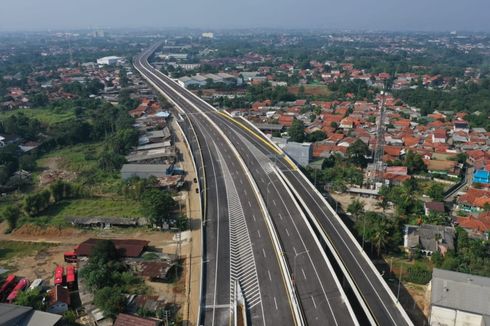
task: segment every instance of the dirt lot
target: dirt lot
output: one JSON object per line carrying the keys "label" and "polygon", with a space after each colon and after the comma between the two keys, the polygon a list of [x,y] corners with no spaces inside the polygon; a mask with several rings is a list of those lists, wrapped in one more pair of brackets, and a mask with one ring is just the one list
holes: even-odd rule
{"label": "dirt lot", "polygon": [[64,163],[63,158],[59,157],[49,157],[51,158],[46,158],[43,162],[42,166],[45,170],[40,174],[39,181],[39,186],[45,186],[57,180],[74,181],[77,177],[77,173],[64,170],[60,168]]}
{"label": "dirt lot", "polygon": [[[357,199],[364,203],[364,210],[369,211],[382,212],[382,209],[378,208],[376,205],[378,201],[377,199],[368,197],[361,197],[357,195],[343,194],[345,193],[339,194],[331,192],[331,196],[340,204],[342,209],[346,211],[350,203],[355,199]],[[393,208],[389,208],[384,212],[389,213],[393,213]]]}
{"label": "dirt lot", "polygon": [[[331,92],[326,85],[305,85],[304,87],[304,91],[305,95],[318,96],[326,96],[330,95]],[[300,86],[291,86],[289,87],[288,88],[288,92],[298,95]]]}
{"label": "dirt lot", "polygon": [[[0,260],[0,267],[6,268],[21,276],[27,277],[31,281],[38,278],[49,280],[51,285],[55,266],[64,263],[63,252],[73,250],[74,246],[92,237],[105,238],[144,239],[150,241],[150,250],[173,255],[177,254],[177,238],[175,233],[167,232],[152,231],[145,229],[82,230],[71,228],[41,227],[27,224],[10,234],[4,234],[7,225],[3,222],[0,226],[0,240],[37,243],[48,243],[52,245],[40,250],[35,249],[26,254],[15,255],[12,259]],[[185,287],[184,283],[185,277],[181,277],[174,290],[174,284],[147,282],[156,294],[160,295],[173,302],[175,300],[181,303],[185,302]],[[181,256],[187,256],[190,248],[188,232],[183,232],[180,252]]]}

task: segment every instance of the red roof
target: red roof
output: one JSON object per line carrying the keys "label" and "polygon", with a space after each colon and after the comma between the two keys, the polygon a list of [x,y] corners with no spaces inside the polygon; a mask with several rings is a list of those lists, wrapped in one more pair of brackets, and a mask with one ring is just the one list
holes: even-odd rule
{"label": "red roof", "polygon": [[409,147],[417,145],[419,142],[419,138],[411,136],[405,136],[407,137],[403,137],[404,145]]}
{"label": "red roof", "polygon": [[457,223],[462,227],[468,229],[476,230],[480,232],[486,232],[490,231],[490,212],[485,212],[478,215],[479,216],[459,217],[457,219]]}
{"label": "red roof", "polygon": [[150,319],[132,315],[121,313],[117,316],[117,317],[113,325],[116,326],[158,326],[159,322],[155,320]]}
{"label": "red roof", "polygon": [[384,153],[391,156],[395,157],[399,157],[401,153],[402,147],[396,146],[392,146],[386,145],[388,146],[384,146]]}
{"label": "red roof", "polygon": [[278,120],[279,124],[283,125],[287,127],[293,126],[292,125],[292,124],[295,118],[295,116],[291,115],[280,115],[280,116]]}
{"label": "red roof", "polygon": [[466,192],[466,194],[459,196],[458,201],[460,203],[468,204],[472,206],[483,208],[483,207],[486,203],[490,203],[490,191],[483,190],[479,189],[471,188]]}
{"label": "red roof", "polygon": [[[149,243],[149,241],[132,239],[110,239],[114,244],[116,248],[119,252],[121,256],[128,257],[139,257],[145,248]],[[79,245],[76,251],[79,256],[90,256],[92,250],[99,241],[103,241],[101,239],[97,239],[91,238],[79,244]]]}

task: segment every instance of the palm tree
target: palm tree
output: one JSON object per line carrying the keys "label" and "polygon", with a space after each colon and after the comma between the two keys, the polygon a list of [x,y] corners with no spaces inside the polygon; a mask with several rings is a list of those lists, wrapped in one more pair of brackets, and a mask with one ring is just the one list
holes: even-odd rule
{"label": "palm tree", "polygon": [[347,212],[351,213],[355,220],[357,221],[359,218],[364,212],[364,203],[362,202],[358,199],[355,199],[348,205]]}
{"label": "palm tree", "polygon": [[390,230],[389,222],[386,218],[385,216],[380,216],[381,218],[375,226],[372,235],[371,242],[374,243],[377,249],[377,255],[380,256],[381,250],[381,248],[384,248],[389,241],[389,233],[390,235],[389,228]]}
{"label": "palm tree", "polygon": [[389,201],[383,196],[381,200],[376,203],[376,205],[377,207],[382,209],[383,213],[384,213],[386,209],[390,206]]}

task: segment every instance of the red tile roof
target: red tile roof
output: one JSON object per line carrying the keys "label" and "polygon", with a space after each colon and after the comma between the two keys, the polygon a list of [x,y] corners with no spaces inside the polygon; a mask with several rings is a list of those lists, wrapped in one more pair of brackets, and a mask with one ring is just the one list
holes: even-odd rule
{"label": "red tile roof", "polygon": [[120,313],[115,321],[113,325],[116,326],[158,326],[159,322],[155,320],[150,319],[132,315],[121,313]]}
{"label": "red tile roof", "polygon": [[472,188],[470,188],[465,194],[458,197],[458,202],[461,203],[470,205],[476,207],[483,208],[483,207],[486,203],[490,203],[490,191]]}
{"label": "red tile roof", "polygon": [[457,222],[459,226],[463,228],[475,230],[481,232],[486,232],[490,231],[490,212],[485,212],[478,215],[479,216],[459,217],[457,218]]}
{"label": "red tile roof", "polygon": [[280,115],[280,116],[278,120],[279,124],[289,127],[291,126],[295,118],[293,115]]}
{"label": "red tile roof", "polygon": [[384,153],[394,157],[399,157],[401,153],[402,147],[396,146],[392,146],[386,145],[388,146],[384,146]]}

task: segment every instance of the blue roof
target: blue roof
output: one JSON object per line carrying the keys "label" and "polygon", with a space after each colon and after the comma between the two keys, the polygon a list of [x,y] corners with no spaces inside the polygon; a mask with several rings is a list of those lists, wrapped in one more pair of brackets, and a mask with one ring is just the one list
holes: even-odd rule
{"label": "blue roof", "polygon": [[476,170],[474,173],[474,177],[481,178],[488,178],[490,175],[490,171],[482,170]]}
{"label": "blue roof", "polygon": [[481,183],[490,184],[490,172],[485,170],[476,170],[474,173],[473,178],[473,182],[476,183]]}

